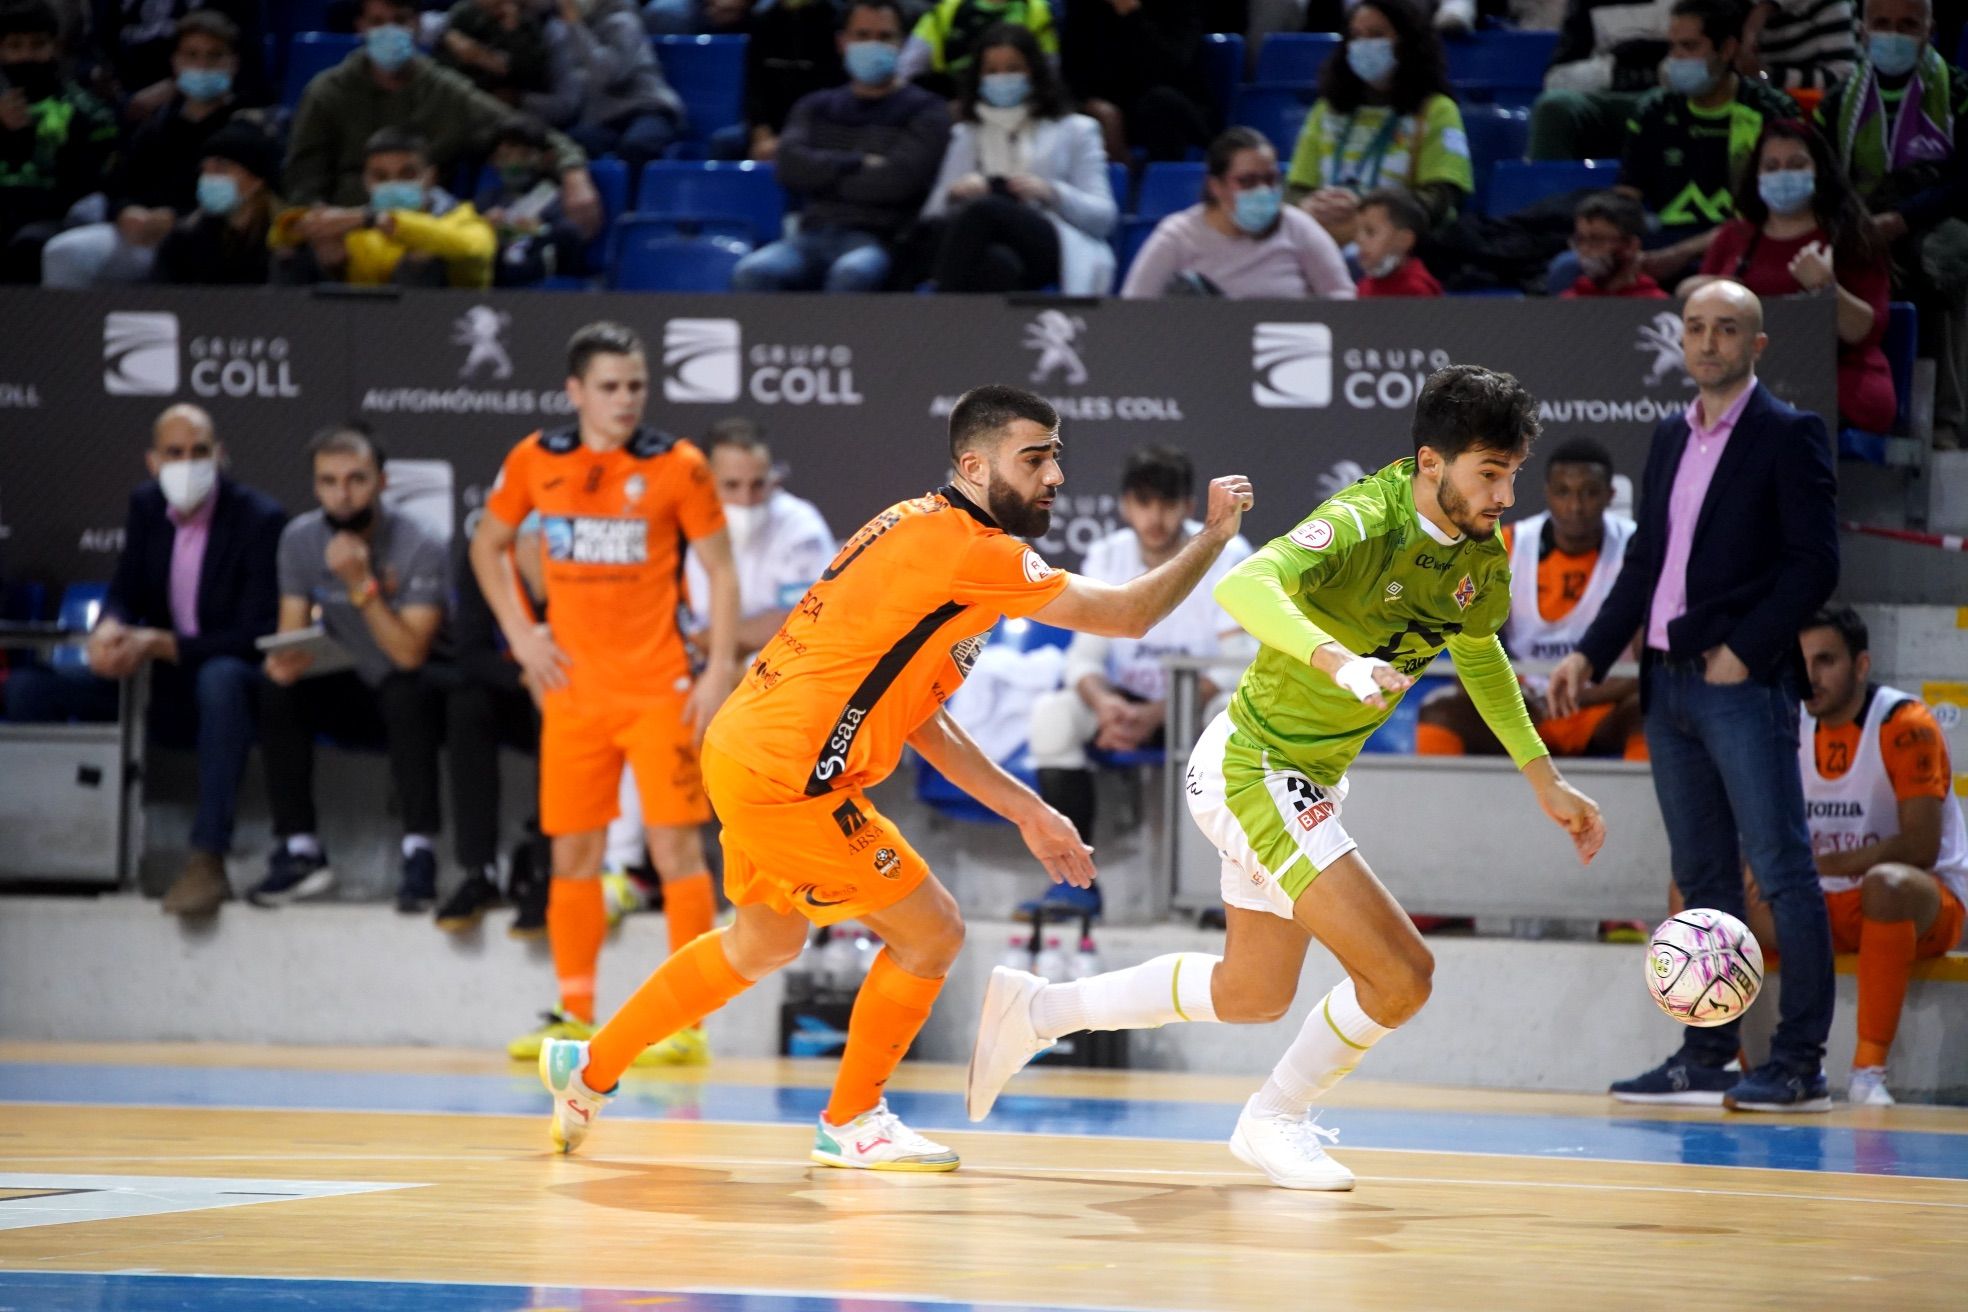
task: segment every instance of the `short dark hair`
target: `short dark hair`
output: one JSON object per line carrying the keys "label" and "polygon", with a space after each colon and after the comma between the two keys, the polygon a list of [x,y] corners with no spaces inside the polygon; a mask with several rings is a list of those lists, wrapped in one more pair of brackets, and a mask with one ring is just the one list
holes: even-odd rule
{"label": "short dark hair", "polygon": [[594,356],[606,354],[632,355],[645,353],[643,342],[633,329],[613,321],[597,321],[579,328],[569,340],[567,351],[568,377],[583,378]]}
{"label": "short dark hair", "polygon": [[1603,221],[1612,224],[1626,237],[1635,238],[1645,237],[1647,221],[1645,210],[1638,199],[1613,190],[1591,193],[1580,201],[1574,212],[1574,221],[1585,220]]}
{"label": "short dark hair", "polygon": [[722,447],[733,447],[748,451],[770,452],[763,429],[756,421],[744,416],[731,416],[714,422],[705,429],[707,455]]}
{"label": "short dark hair", "polygon": [[1704,35],[1719,50],[1725,41],[1741,39],[1747,16],[1747,7],[1738,0],[1677,0],[1670,10],[1670,17],[1694,17],[1700,22]]}
{"label": "short dark hair", "polygon": [[367,425],[356,420],[327,426],[317,431],[308,442],[306,449],[310,471],[321,454],[371,455],[379,473],[383,470],[387,458],[384,450]]}
{"label": "short dark hair", "polygon": [[900,29],[906,37],[911,27],[907,13],[899,0],[841,0],[837,29],[845,31],[850,24],[855,10],[866,9],[884,10],[894,14]]}
{"label": "short dark hair", "polygon": [[1604,445],[1593,439],[1585,437],[1572,437],[1560,444],[1546,459],[1547,475],[1553,466],[1564,464],[1594,465],[1600,468],[1606,481],[1611,483],[1615,470],[1613,457]]}
{"label": "short dark hair", "polygon": [[1851,606],[1828,606],[1817,610],[1802,627],[1802,631],[1823,627],[1831,628],[1839,633],[1848,650],[1848,654],[1854,658],[1869,651],[1869,631],[1865,622]]}
{"label": "short dark hair", "polygon": [[0,6],[0,36],[21,35],[39,35],[58,38],[61,32],[59,15],[50,0],[5,0]]}
{"label": "short dark hair", "polygon": [[364,162],[377,155],[388,153],[407,153],[414,154],[428,162],[430,157],[428,143],[425,137],[413,131],[395,126],[388,126],[378,130],[369,136],[364,145]]}
{"label": "short dark hair", "polygon": [[1426,445],[1451,462],[1467,450],[1477,449],[1514,454],[1526,451],[1540,432],[1536,399],[1513,375],[1473,365],[1450,365],[1428,376],[1416,404],[1412,435],[1417,453]]}
{"label": "short dark hair", "polygon": [[174,35],[174,47],[190,35],[203,35],[222,42],[236,55],[239,51],[241,35],[238,25],[228,16],[215,10],[201,9],[186,14],[177,24]]}
{"label": "short dark hair", "polygon": [[1385,186],[1371,190],[1360,199],[1358,208],[1362,211],[1370,207],[1378,207],[1385,213],[1391,225],[1397,229],[1420,235],[1428,232],[1429,224],[1426,210],[1405,187]]}
{"label": "short dark hair", "polygon": [[548,130],[544,122],[532,115],[523,113],[511,115],[501,120],[495,128],[489,143],[491,149],[509,145],[541,151],[550,149],[550,140]]}
{"label": "short dark hair", "polygon": [[1185,452],[1175,446],[1163,444],[1140,448],[1129,455],[1124,465],[1121,483],[1122,494],[1168,501],[1189,502],[1193,494],[1195,477],[1193,464]]}
{"label": "short dark hair", "polygon": [[1023,389],[1003,384],[987,384],[969,390],[959,397],[950,414],[949,425],[950,454],[953,460],[966,451],[995,436],[1003,429],[1017,420],[1028,420],[1048,429],[1056,429],[1059,423],[1057,411],[1044,398]]}
{"label": "short dark hair", "polygon": [[[1226,176],[1236,155],[1244,150],[1266,150],[1275,152],[1275,145],[1257,129],[1234,125],[1226,129],[1212,140],[1206,151],[1206,174],[1208,178],[1221,179]],[[1206,181],[1201,198],[1205,206],[1214,204]]]}

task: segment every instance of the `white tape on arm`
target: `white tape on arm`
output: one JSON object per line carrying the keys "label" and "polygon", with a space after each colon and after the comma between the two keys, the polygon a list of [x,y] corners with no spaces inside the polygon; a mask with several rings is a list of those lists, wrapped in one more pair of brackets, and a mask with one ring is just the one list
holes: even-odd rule
{"label": "white tape on arm", "polygon": [[1356,656],[1342,665],[1333,675],[1335,683],[1362,701],[1382,691],[1374,679],[1374,669],[1391,668],[1387,662],[1370,657],[1360,657]]}

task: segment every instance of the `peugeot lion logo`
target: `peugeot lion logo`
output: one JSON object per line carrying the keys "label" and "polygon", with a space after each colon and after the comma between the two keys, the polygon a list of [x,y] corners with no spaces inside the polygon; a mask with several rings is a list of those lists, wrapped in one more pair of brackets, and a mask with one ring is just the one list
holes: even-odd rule
{"label": "peugeot lion logo", "polygon": [[459,371],[460,379],[468,381],[508,379],[514,372],[508,351],[502,339],[511,322],[510,313],[482,305],[470,308],[454,322],[452,343],[468,347],[466,358]]}
{"label": "peugeot lion logo", "polygon": [[1084,319],[1055,310],[1044,310],[1027,325],[1023,345],[1040,353],[1030,377],[1033,383],[1045,383],[1056,373],[1063,375],[1062,382],[1067,386],[1078,386],[1087,382],[1088,374],[1075,343],[1087,328]]}
{"label": "peugeot lion logo", "polygon": [[1653,354],[1653,364],[1646,380],[1649,385],[1660,384],[1676,371],[1681,372],[1683,383],[1693,383],[1686,373],[1682,341],[1682,324],[1679,316],[1670,311],[1662,311],[1640,328],[1635,348],[1638,352]]}

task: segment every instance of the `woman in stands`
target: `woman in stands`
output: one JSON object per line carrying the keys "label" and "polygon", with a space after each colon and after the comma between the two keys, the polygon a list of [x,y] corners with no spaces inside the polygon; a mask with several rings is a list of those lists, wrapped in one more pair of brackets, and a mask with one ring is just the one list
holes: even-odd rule
{"label": "woman in stands", "polygon": [[1896,390],[1881,344],[1887,326],[1891,276],[1886,251],[1875,235],[1865,209],[1820,133],[1799,120],[1769,123],[1745,168],[1745,184],[1735,188],[1737,216],[1722,226],[1706,252],[1699,274],[1682,281],[1678,290],[1683,297],[1715,278],[1735,279],[1760,296],[1823,295],[1835,298],[1838,338],[1838,403],[1842,425],[1876,433],[1890,432],[1896,416]]}
{"label": "woman in stands", "polygon": [[981,37],[973,64],[964,76],[959,123],[954,126],[940,172],[923,211],[925,219],[944,220],[932,275],[939,291],[1001,293],[1054,286],[1071,295],[1105,295],[1111,287],[1115,260],[1107,238],[1118,217],[1101,130],[1093,118],[1072,112],[1056,73],[1029,27],[999,23]]}
{"label": "woman in stands", "polygon": [[1361,195],[1380,186],[1399,185],[1410,191],[1427,211],[1431,232],[1448,224],[1473,188],[1473,172],[1462,118],[1450,91],[1442,48],[1433,28],[1408,0],[1360,0],[1347,19],[1347,42],[1329,61],[1321,77],[1320,96],[1311,108],[1294,151],[1288,179],[1287,200],[1302,207],[1342,245],[1352,242]]}
{"label": "woman in stands", "polygon": [[1129,298],[1150,298],[1170,294],[1219,295],[1235,299],[1320,297],[1352,300],[1355,289],[1335,240],[1305,212],[1283,205],[1277,157],[1267,138],[1251,128],[1235,127],[1218,137],[1208,150],[1203,202],[1161,220],[1127,273],[1120,295]]}

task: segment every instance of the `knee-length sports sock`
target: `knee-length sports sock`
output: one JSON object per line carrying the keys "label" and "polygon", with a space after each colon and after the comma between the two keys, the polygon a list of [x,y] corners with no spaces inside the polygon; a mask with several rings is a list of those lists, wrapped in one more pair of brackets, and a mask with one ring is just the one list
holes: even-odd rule
{"label": "knee-length sports sock", "polygon": [[710,1014],[753,984],[733,968],[723,952],[723,931],[713,931],[698,937],[672,956],[647,979],[590,1042],[590,1059],[582,1077],[590,1089],[605,1091],[613,1087],[621,1075],[644,1049]]}
{"label": "knee-length sports sock", "polygon": [[1211,992],[1212,973],[1222,959],[1209,954],[1190,952],[1164,955],[1132,967],[1066,983],[1049,983],[1032,998],[1031,1019],[1040,1037],[1050,1039],[1082,1030],[1114,1030],[1156,1028],[1177,1021],[1216,1021]]}
{"label": "knee-length sports sock", "polygon": [[663,881],[664,912],[672,955],[713,927],[716,903],[710,876],[706,870],[693,874]]}
{"label": "knee-length sports sock", "polygon": [[1916,955],[1918,935],[1913,921],[1885,922],[1865,919],[1861,924],[1859,943],[1857,1041],[1853,1063],[1855,1067],[1884,1066],[1896,1032]]}
{"label": "knee-length sports sock", "polygon": [[894,963],[886,947],[875,958],[857,994],[849,1025],[849,1035],[826,1114],[829,1124],[841,1125],[874,1107],[883,1095],[883,1088],[925,1022],[945,979],[925,978],[908,973]]}
{"label": "knee-length sports sock", "polygon": [[592,1023],[595,1013],[596,975],[601,945],[606,932],[606,914],[603,889],[599,879],[554,876],[549,884],[548,929],[562,1010],[583,1021]]}
{"label": "knee-length sports sock", "polygon": [[1392,1031],[1369,1018],[1359,1005],[1350,976],[1326,995],[1307,1017],[1299,1033],[1250,1103],[1252,1111],[1275,1116],[1302,1116],[1324,1094],[1355,1068],[1368,1049]]}

